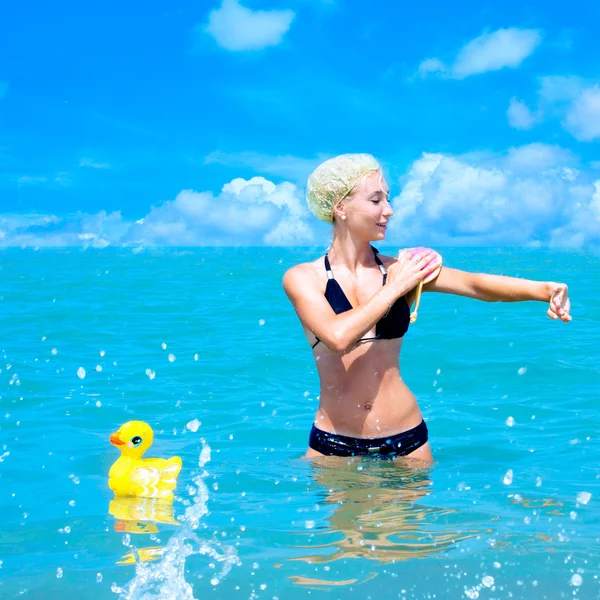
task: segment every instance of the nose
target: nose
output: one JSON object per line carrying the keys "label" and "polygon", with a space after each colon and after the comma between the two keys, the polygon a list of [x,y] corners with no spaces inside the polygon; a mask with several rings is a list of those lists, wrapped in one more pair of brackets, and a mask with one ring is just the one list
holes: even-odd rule
{"label": "nose", "polygon": [[394,213],[394,212],[390,203],[389,200],[386,200],[383,212],[382,214],[388,218],[388,219],[392,217]]}

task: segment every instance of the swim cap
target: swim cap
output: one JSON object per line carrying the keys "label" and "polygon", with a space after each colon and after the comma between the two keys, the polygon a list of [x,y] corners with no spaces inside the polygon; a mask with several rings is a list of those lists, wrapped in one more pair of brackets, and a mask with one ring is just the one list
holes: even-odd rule
{"label": "swim cap", "polygon": [[328,160],[320,164],[309,177],[307,187],[307,200],[309,208],[314,215],[321,220],[332,223],[334,210],[338,203],[347,197],[358,183],[367,173],[380,170],[380,165],[374,157],[368,154],[344,154]]}

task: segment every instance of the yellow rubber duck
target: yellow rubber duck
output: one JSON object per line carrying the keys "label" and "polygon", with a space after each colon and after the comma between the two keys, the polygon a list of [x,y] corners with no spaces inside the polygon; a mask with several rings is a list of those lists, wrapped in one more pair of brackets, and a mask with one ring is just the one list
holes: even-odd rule
{"label": "yellow rubber duck", "polygon": [[112,466],[109,472],[109,486],[117,496],[129,496],[149,498],[160,498],[171,502],[174,496],[173,491],[177,484],[177,478],[182,466],[182,460],[177,456],[167,459],[156,458],[152,459],[143,459],[142,455],[153,444],[153,430],[147,423],[140,421],[129,421],[121,426],[117,432],[110,435],[110,442],[121,450],[121,456]]}

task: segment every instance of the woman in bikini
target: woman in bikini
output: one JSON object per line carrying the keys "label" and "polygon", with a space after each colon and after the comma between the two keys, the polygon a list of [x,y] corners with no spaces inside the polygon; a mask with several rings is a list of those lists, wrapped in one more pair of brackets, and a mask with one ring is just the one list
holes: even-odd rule
{"label": "woman in bikini", "polygon": [[310,435],[307,457],[330,455],[342,456],[369,455],[394,457],[407,456],[429,462],[432,458],[427,429],[415,397],[403,381],[399,365],[399,358],[403,337],[409,326],[410,308],[415,299],[417,286],[439,272],[436,278],[422,285],[422,291],[454,294],[490,302],[535,300],[550,303],[546,313],[554,320],[571,321],[567,285],[485,274],[474,274],[441,266],[440,256],[433,250],[401,251],[397,257],[382,256],[370,243],[384,240],[388,222],[393,215],[388,188],[379,165],[371,155],[349,154],[324,161],[309,177],[307,191],[308,206],[316,217],[333,224],[333,240],[327,254],[313,262],[300,264],[288,270],[283,279],[284,288],[300,320],[313,353],[320,379],[320,403]]}

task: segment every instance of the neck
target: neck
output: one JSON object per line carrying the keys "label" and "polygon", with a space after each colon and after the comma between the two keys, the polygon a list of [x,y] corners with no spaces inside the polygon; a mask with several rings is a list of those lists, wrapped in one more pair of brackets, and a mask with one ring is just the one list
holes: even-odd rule
{"label": "neck", "polygon": [[360,241],[350,238],[350,236],[340,236],[336,234],[330,247],[329,253],[329,259],[333,264],[342,265],[354,275],[359,267],[371,267],[374,263],[373,253],[370,242],[366,241]]}

